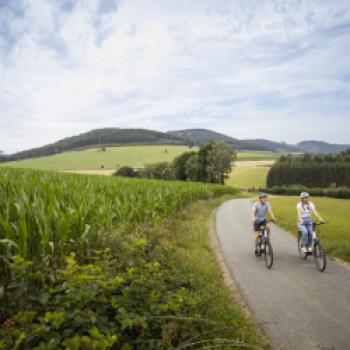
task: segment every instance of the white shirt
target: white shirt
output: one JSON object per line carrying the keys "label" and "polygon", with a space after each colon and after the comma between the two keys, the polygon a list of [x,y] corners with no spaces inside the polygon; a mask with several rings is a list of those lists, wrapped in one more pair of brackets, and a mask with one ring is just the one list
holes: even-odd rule
{"label": "white shirt", "polygon": [[299,210],[301,218],[310,218],[315,210],[316,209],[315,205],[311,202],[310,202],[307,204],[302,204],[300,201],[297,205],[297,209]]}

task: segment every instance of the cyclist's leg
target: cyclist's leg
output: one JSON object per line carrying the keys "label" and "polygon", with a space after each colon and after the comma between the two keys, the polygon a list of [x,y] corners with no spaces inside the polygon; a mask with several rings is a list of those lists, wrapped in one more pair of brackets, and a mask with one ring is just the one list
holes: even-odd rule
{"label": "cyclist's leg", "polygon": [[298,223],[298,228],[301,233],[301,239],[304,246],[306,246],[308,241],[308,230],[306,226]]}
{"label": "cyclist's leg", "polygon": [[258,247],[259,237],[260,232],[259,231],[255,231],[254,244],[254,248],[256,251]]}
{"label": "cyclist's leg", "polygon": [[259,230],[260,226],[258,222],[254,222],[256,223],[253,223],[253,229],[255,233],[255,235],[253,239],[253,243],[255,251],[257,251],[258,244],[260,231]]}
{"label": "cyclist's leg", "polygon": [[306,226],[308,231],[308,236],[307,234],[308,242],[308,246],[311,246],[312,245],[313,235],[313,226],[312,222],[306,224],[308,225]]}
{"label": "cyclist's leg", "polygon": [[270,234],[270,230],[271,232],[269,224],[266,224],[266,231],[269,236]]}

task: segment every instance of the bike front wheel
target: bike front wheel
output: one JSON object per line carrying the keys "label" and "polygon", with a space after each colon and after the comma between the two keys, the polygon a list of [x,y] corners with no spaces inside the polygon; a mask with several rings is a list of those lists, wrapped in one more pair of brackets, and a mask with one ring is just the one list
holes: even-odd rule
{"label": "bike front wheel", "polygon": [[303,252],[302,247],[302,242],[301,237],[299,234],[297,244],[298,248],[298,252],[301,259],[305,260],[306,259],[308,255],[307,252]]}
{"label": "bike front wheel", "polygon": [[313,252],[315,264],[317,268],[320,272],[323,272],[326,268],[326,256],[324,250],[320,244],[319,242],[315,242],[313,249]]}
{"label": "bike front wheel", "polygon": [[264,248],[264,254],[266,266],[270,270],[273,264],[273,251],[272,246],[269,240],[268,239],[265,243]]}

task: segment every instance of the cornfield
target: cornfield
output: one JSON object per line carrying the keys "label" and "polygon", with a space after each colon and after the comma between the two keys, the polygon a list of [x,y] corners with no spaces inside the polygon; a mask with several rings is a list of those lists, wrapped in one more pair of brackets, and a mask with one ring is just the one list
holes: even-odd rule
{"label": "cornfield", "polygon": [[116,231],[120,233],[128,233],[143,225],[153,224],[172,213],[191,200],[208,198],[217,195],[233,191],[233,189],[223,186],[194,183],[172,182],[81,175],[61,174],[51,172],[17,169],[0,169],[0,260],[0,278],[5,269],[1,266],[6,266],[12,255],[18,255],[28,260],[40,262],[44,259],[48,259],[57,266],[61,265],[68,254],[75,253],[77,257],[83,259],[88,256],[90,250],[95,248]]}

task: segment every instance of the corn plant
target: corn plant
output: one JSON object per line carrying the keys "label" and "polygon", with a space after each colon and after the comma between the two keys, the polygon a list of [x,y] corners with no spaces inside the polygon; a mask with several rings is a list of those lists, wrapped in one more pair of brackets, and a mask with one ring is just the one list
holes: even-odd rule
{"label": "corn plant", "polygon": [[30,170],[1,168],[0,173],[0,260],[0,279],[6,275],[6,267],[12,255],[18,255],[38,266],[45,262],[57,267],[62,266],[68,254],[74,253],[78,259],[88,258],[91,249],[98,249],[115,232],[128,234],[143,225],[152,225],[174,212],[191,200],[207,198],[224,193],[233,192],[229,187],[196,183],[156,181],[151,180],[66,174]]}

